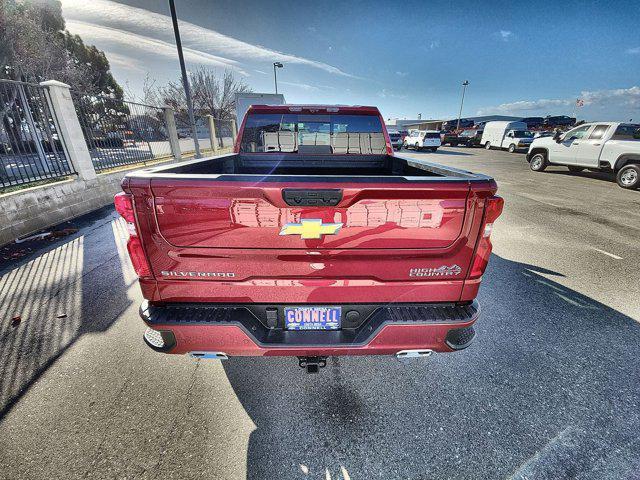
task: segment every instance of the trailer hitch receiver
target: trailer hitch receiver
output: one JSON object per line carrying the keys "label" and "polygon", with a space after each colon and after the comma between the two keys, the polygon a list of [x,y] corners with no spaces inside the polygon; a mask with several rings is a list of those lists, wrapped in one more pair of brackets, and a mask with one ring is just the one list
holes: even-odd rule
{"label": "trailer hitch receiver", "polygon": [[314,374],[318,373],[320,368],[324,368],[326,365],[327,357],[321,356],[312,356],[310,357],[298,357],[299,365],[301,368],[306,369],[308,374]]}

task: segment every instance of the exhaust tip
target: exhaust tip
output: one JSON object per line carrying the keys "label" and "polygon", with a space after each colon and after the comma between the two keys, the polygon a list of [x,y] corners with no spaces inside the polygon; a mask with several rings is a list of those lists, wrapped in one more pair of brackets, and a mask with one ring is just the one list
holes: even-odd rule
{"label": "exhaust tip", "polygon": [[396,353],[395,357],[400,360],[404,359],[419,358],[426,358],[430,356],[436,352],[430,349],[416,349],[414,350],[403,350]]}
{"label": "exhaust tip", "polygon": [[223,352],[215,352],[197,351],[189,352],[188,355],[193,358],[202,359],[226,360],[229,358],[227,354]]}

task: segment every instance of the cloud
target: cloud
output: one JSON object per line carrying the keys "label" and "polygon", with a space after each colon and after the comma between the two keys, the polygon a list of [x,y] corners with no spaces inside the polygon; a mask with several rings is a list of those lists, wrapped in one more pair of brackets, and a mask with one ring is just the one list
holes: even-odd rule
{"label": "cloud", "polygon": [[[99,43],[104,48],[108,59],[116,65],[121,66],[126,62],[130,62],[129,70],[140,64],[140,58],[135,55],[127,55],[111,52],[114,48],[118,50],[132,52],[132,46],[135,46],[136,51],[160,57],[177,61],[176,46],[167,42],[132,33],[114,28],[72,20],[67,20],[66,24],[67,28],[71,33],[80,35],[87,44]],[[198,50],[190,48],[183,48],[185,59],[189,62],[209,65],[234,70],[243,75],[249,76],[239,65],[237,61],[214,55]]]}
{"label": "cloud", "polygon": [[633,86],[633,87],[622,89],[605,90],[595,91],[583,91],[580,96],[584,101],[584,105],[605,105],[612,103],[629,107],[640,109],[640,86]]}
{"label": "cloud", "polygon": [[521,100],[509,103],[505,103],[495,106],[479,109],[477,115],[498,114],[540,113],[549,113],[547,112],[575,106],[576,98],[583,99],[585,107],[594,107],[598,108],[611,107],[616,107],[625,109],[640,109],[640,86],[634,86],[627,88],[606,90],[586,91],[582,91],[577,97],[561,99],[553,99]]}
{"label": "cloud", "polygon": [[266,72],[261,70],[255,69],[254,71],[257,73],[264,75],[270,75]]}
{"label": "cloud", "polygon": [[404,77],[408,75],[408,72],[396,71],[395,73],[397,76]]}
{"label": "cloud", "polygon": [[[65,19],[86,24],[97,24],[120,31],[134,32],[141,37],[147,37],[150,41],[158,40],[168,44],[173,41],[173,31],[170,17],[143,9],[120,4],[107,0],[62,0]],[[285,63],[304,65],[345,77],[358,78],[332,65],[325,63],[251,44],[203,27],[184,21],[179,22],[183,45],[193,51],[207,53],[211,52],[242,61],[268,62],[279,61]],[[134,49],[138,46],[134,43],[129,45],[129,49]]]}
{"label": "cloud", "polygon": [[282,85],[292,86],[293,87],[308,91],[316,91],[320,90],[319,87],[313,85],[302,83],[291,82],[285,81],[279,81],[278,83]]}
{"label": "cloud", "polygon": [[560,106],[569,106],[576,100],[544,99],[539,99],[537,100],[522,100],[508,103],[504,103],[496,106],[486,107],[478,110],[478,115],[496,114],[503,113],[505,114],[536,110],[542,110]]}
{"label": "cloud", "polygon": [[625,50],[627,54],[636,55],[640,54],[640,46],[636,47]]}
{"label": "cloud", "polygon": [[304,90],[309,91],[317,91],[329,89],[330,90],[334,89],[334,87],[323,85],[312,85],[310,84],[293,82],[278,80],[278,84],[290,86]]}
{"label": "cloud", "polygon": [[432,40],[429,45],[429,49],[433,50],[440,47],[440,41],[438,40]]}
{"label": "cloud", "polygon": [[501,40],[505,42],[508,42],[514,39],[515,37],[512,31],[506,30],[498,30],[500,31],[494,33],[494,36]]}
{"label": "cloud", "polygon": [[376,94],[380,98],[401,99],[406,99],[408,95],[404,94],[397,94],[386,89],[383,89]]}
{"label": "cloud", "polygon": [[117,66],[122,69],[137,73],[145,73],[145,70],[140,66],[137,60],[129,56],[111,52],[106,55],[111,66]]}

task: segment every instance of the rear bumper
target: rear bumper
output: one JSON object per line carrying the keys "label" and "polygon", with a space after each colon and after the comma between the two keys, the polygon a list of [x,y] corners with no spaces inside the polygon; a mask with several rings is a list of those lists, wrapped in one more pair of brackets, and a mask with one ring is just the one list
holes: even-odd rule
{"label": "rear bumper", "polygon": [[154,345],[145,337],[146,343],[155,350],[173,354],[183,354],[191,352],[220,352],[230,356],[326,356],[349,355],[390,355],[402,350],[419,349],[429,349],[440,352],[449,352],[464,349],[471,343],[475,335],[473,325],[479,316],[480,310],[477,301],[464,305],[438,303],[424,304],[342,305],[345,314],[342,329],[335,331],[289,331],[282,328],[282,313],[285,305],[228,304],[173,304],[154,306],[145,301],[140,307],[140,314],[145,323],[163,339],[162,346]]}

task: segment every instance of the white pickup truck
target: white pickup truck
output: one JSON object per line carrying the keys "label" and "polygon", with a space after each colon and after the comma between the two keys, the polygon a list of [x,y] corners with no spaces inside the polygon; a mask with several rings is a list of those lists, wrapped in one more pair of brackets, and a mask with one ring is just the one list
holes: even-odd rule
{"label": "white pickup truck", "polygon": [[566,165],[571,172],[579,172],[585,169],[596,171],[613,171],[616,175],[616,180],[619,186],[628,189],[634,189],[640,187],[640,125],[627,123],[603,122],[593,122],[584,124],[576,127],[563,134],[558,132],[552,137],[544,137],[533,139],[527,155],[531,170],[539,172],[544,170],[548,165]]}

